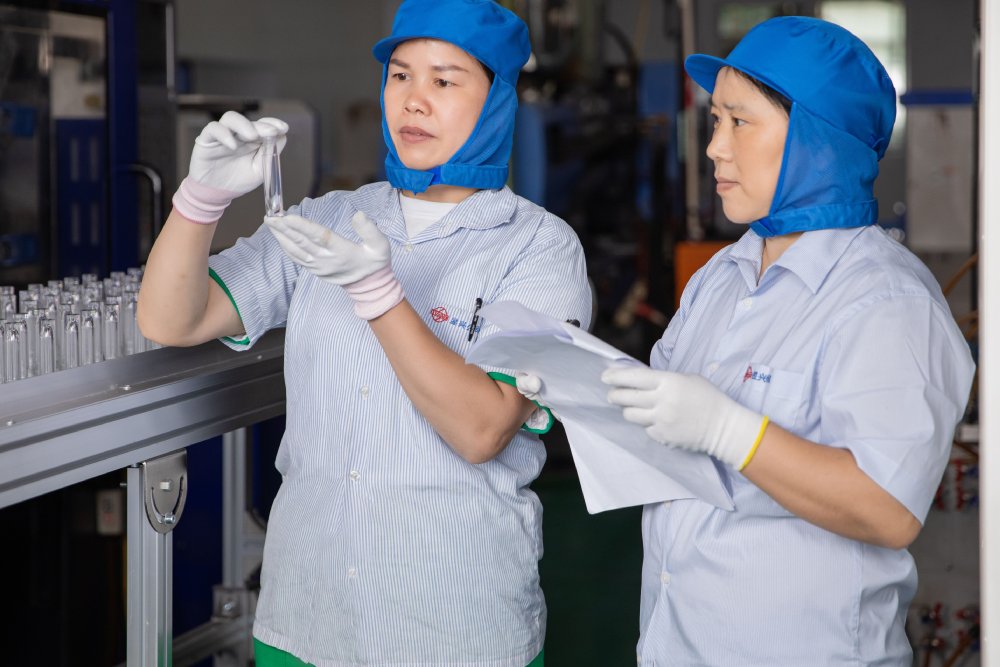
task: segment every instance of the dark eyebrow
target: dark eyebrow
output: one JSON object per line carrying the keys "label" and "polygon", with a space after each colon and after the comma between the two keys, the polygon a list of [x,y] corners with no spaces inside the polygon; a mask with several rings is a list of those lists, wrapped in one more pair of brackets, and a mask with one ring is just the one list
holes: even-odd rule
{"label": "dark eyebrow", "polygon": [[711,107],[720,107],[730,112],[735,111],[745,111],[744,105],[740,104],[721,104],[717,103],[713,97],[710,101]]}
{"label": "dark eyebrow", "polygon": [[[447,64],[443,65],[438,65],[430,67],[432,70],[439,73],[445,72],[456,71],[468,73],[468,69],[455,64]],[[409,64],[396,58],[391,58],[389,63],[405,69],[409,69],[411,68]]]}
{"label": "dark eyebrow", "polygon": [[458,71],[468,73],[468,70],[458,65],[451,64],[445,65],[432,66],[432,70],[436,72],[441,72]]}

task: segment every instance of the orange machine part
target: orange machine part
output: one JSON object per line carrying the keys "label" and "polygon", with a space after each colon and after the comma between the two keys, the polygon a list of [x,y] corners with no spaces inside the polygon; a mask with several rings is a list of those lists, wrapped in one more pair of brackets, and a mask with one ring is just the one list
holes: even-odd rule
{"label": "orange machine part", "polygon": [[687,283],[695,272],[707,263],[710,258],[717,252],[732,243],[732,241],[686,241],[675,244],[675,307],[679,307],[681,295]]}

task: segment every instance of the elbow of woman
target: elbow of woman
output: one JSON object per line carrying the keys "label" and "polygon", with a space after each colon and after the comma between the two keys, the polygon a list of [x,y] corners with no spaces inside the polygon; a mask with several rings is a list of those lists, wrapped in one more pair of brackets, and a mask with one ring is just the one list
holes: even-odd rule
{"label": "elbow of woman", "polygon": [[491,461],[498,456],[512,439],[512,435],[508,433],[495,433],[480,432],[471,435],[463,447],[453,447],[458,454],[467,462],[476,465]]}
{"label": "elbow of woman", "polygon": [[907,510],[905,516],[877,533],[875,539],[871,541],[878,546],[894,550],[900,550],[908,548],[917,537],[922,527],[921,523]]}
{"label": "elbow of woman", "polygon": [[161,339],[160,333],[154,323],[149,320],[145,310],[142,306],[141,301],[137,303],[136,314],[136,324],[141,334],[149,340],[162,345],[166,344]]}
{"label": "elbow of woman", "polygon": [[155,318],[151,318],[143,307],[141,299],[137,302],[136,317],[136,324],[141,334],[147,339],[162,346],[173,347],[182,347],[192,345],[178,336],[173,335],[158,323]]}

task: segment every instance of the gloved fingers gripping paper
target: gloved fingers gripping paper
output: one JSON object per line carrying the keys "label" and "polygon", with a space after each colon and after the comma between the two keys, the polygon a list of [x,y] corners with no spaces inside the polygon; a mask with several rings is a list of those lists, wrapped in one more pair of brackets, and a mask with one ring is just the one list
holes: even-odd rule
{"label": "gloved fingers gripping paper", "polygon": [[621,408],[607,401],[608,386],[601,382],[600,376],[608,368],[625,363],[641,364],[636,360],[579,328],[510,302],[501,302],[484,306],[480,314],[487,324],[497,328],[498,332],[476,344],[467,357],[468,362],[523,371],[541,378],[540,402],[556,411],[564,424],[589,512],[594,513],[611,509],[677,499],[698,498],[730,511],[734,506],[716,464],[706,455],[664,446],[650,438],[643,427],[625,420]]}

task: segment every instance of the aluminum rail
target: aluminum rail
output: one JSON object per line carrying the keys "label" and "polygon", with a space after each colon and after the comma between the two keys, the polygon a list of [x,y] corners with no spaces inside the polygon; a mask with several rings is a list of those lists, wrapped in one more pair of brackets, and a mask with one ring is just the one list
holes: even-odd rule
{"label": "aluminum rail", "polygon": [[78,368],[0,385],[0,509],[87,479],[161,456],[205,439],[282,414],[286,408],[283,369],[284,329],[271,331],[248,352],[238,353],[214,341],[194,348],[165,348]]}

